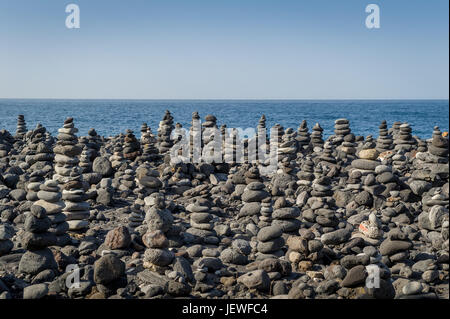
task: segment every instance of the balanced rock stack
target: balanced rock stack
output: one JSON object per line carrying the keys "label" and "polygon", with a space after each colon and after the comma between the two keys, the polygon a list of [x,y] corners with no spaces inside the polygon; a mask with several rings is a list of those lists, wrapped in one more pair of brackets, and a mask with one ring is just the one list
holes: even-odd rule
{"label": "balanced rock stack", "polygon": [[426,141],[425,141],[421,139],[418,142],[417,148],[417,152],[419,152],[423,153],[427,152],[428,148]]}
{"label": "balanced rock stack", "polygon": [[152,133],[151,128],[146,125],[148,124],[144,123],[141,128],[141,135],[142,155],[142,159],[145,161],[152,161],[158,158],[158,150],[155,145],[156,145],[156,139]]}
{"label": "balanced rock stack", "polygon": [[26,158],[27,163],[30,165],[30,171],[36,171],[44,169],[44,167],[48,166],[51,167],[54,156],[53,152],[50,146],[47,144],[43,142],[39,142],[36,146],[35,153],[34,155],[27,155]]}
{"label": "balanced rock stack", "polygon": [[201,198],[196,198],[193,203],[187,205],[185,210],[189,212],[190,224],[191,227],[186,230],[186,233],[191,236],[194,243],[202,243],[217,244],[218,240],[217,235],[214,229],[214,225],[213,221],[212,221],[214,217],[211,213],[211,204],[208,200]]}
{"label": "balanced rock stack", "polygon": [[173,142],[171,138],[171,134],[173,129],[174,129],[173,122],[173,118],[171,114],[167,109],[166,112],[164,116],[162,121],[159,124],[157,138],[159,150],[160,154],[164,154],[170,150],[173,145]]}
{"label": "balanced rock stack", "polygon": [[123,157],[128,160],[133,161],[140,153],[140,145],[135,136],[133,133],[133,131],[128,129],[126,132],[124,139],[123,153]]}
{"label": "balanced rock stack", "polygon": [[401,174],[402,174],[408,170],[408,166],[409,158],[405,155],[405,151],[406,150],[402,149],[398,150],[396,154],[392,156],[392,165],[393,169]]}
{"label": "balanced rock stack", "polygon": [[94,128],[90,128],[88,132],[87,140],[86,145],[90,151],[90,161],[93,162],[95,158],[99,155],[99,151],[101,146],[102,141],[100,137]]}
{"label": "balanced rock stack", "polygon": [[298,207],[294,206],[288,201],[283,197],[279,197],[276,201],[274,205],[274,210],[272,214],[272,225],[278,226],[282,229],[283,233],[290,233],[298,231],[301,225],[300,219],[296,219],[300,216],[300,210]]}
{"label": "balanced rock stack", "polygon": [[261,203],[265,198],[269,198],[270,194],[265,190],[265,185],[261,182],[255,181],[247,184],[241,197],[243,204],[242,208],[241,208],[238,216],[241,217],[248,216],[259,215],[261,208]]}
{"label": "balanced rock stack", "polygon": [[433,162],[442,163],[447,163],[448,161],[449,147],[449,142],[448,137],[443,137],[441,132],[437,126],[434,129],[431,144],[428,148],[428,152],[436,158],[437,159]]}
{"label": "balanced rock stack", "polygon": [[305,121],[304,119],[299,126],[298,130],[297,131],[297,135],[296,139],[298,143],[298,146],[300,151],[305,151],[309,148],[310,142],[311,141],[309,132],[306,119]]}
{"label": "balanced rock stack", "polygon": [[331,143],[327,141],[324,145],[323,148],[323,153],[321,154],[313,160],[317,163],[320,162],[322,162],[323,165],[332,165],[337,163],[337,162],[333,155],[333,147]]}
{"label": "balanced rock stack", "polygon": [[0,224],[0,257],[5,255],[9,253],[13,248],[14,247],[14,243],[10,240],[14,236],[15,232],[13,227],[8,224]]}
{"label": "balanced rock stack", "polygon": [[[257,129],[256,137],[264,141],[261,146],[259,142],[257,139],[258,153],[262,151],[266,155],[269,150],[269,142],[268,135],[269,137],[269,132],[267,132],[266,123],[266,118],[264,114],[260,117],[260,118],[258,122]],[[263,155],[261,155],[260,158],[261,159]]]}
{"label": "balanced rock stack", "polygon": [[387,151],[391,150],[393,147],[393,142],[392,137],[389,133],[388,129],[387,128],[387,124],[385,120],[383,120],[380,125],[379,128],[379,136],[377,140],[377,143],[376,147],[377,151],[381,153]]}
{"label": "balanced rock stack", "polygon": [[80,156],[80,160],[79,164],[82,173],[88,173],[92,171],[92,163],[90,157],[91,159],[91,153],[87,145],[84,145],[82,152]]}
{"label": "balanced rock stack", "polygon": [[74,127],[73,118],[67,118],[64,122],[63,128],[58,129],[58,140],[54,148],[55,156],[54,161],[56,162],[55,167],[55,173],[53,177],[59,184],[63,184],[71,180],[73,176],[78,176],[81,174],[81,170],[78,165],[79,161],[78,157],[81,153],[83,149],[76,145],[78,140],[75,134],[79,130]]}
{"label": "balanced rock stack", "polygon": [[118,143],[114,145],[113,152],[113,156],[112,154],[109,158],[109,160],[111,163],[112,168],[116,169],[117,168],[121,166],[124,162],[123,151],[122,145],[121,145]]}
{"label": "balanced rock stack", "polygon": [[217,159],[221,158],[221,154],[214,154],[214,149],[221,150],[221,146],[217,145],[214,140],[216,134],[218,134],[218,128],[216,122],[218,121],[214,115],[206,115],[204,124],[202,122],[202,139],[204,150],[204,154],[207,156],[208,160],[212,162],[215,157],[214,156],[220,155]]}
{"label": "balanced rock stack", "polygon": [[66,219],[69,226],[69,230],[75,231],[87,229],[89,225],[90,207],[89,202],[86,202],[87,196],[85,192],[84,187],[82,180],[81,175],[77,175],[79,176],[74,176],[62,186],[63,189],[62,194],[62,198],[64,201],[65,206],[63,210],[63,214],[66,215]]}
{"label": "balanced rock stack", "polygon": [[201,119],[198,112],[196,111],[192,113],[191,126],[189,132],[189,145],[190,155],[193,160],[196,158],[200,158],[201,154],[202,144],[202,137],[201,139],[202,132],[201,123]]}
{"label": "balanced rock stack", "polygon": [[339,154],[344,153],[346,159],[351,160],[355,159],[356,149],[357,144],[355,143],[356,139],[353,133],[351,133],[344,136],[343,141],[339,148]]}
{"label": "balanced rock stack", "polygon": [[171,251],[167,249],[169,242],[167,238],[167,234],[171,228],[174,220],[172,214],[166,207],[163,195],[159,194],[153,194],[151,197],[151,205],[145,207],[146,214],[145,217],[145,222],[147,225],[147,232],[142,238],[143,244],[149,248],[145,251],[144,260],[144,267],[152,269],[157,271],[169,265],[173,260],[175,256]]}
{"label": "balanced rock stack", "polygon": [[257,249],[256,259],[259,260],[270,258],[278,258],[284,255],[283,249],[285,242],[282,236],[283,232],[280,226],[273,225],[271,226],[263,227],[258,231],[257,238],[258,241],[256,249]]}
{"label": "balanced rock stack", "polygon": [[394,142],[395,146],[395,150],[404,150],[408,152],[411,151],[416,143],[416,141],[412,136],[411,134],[412,130],[408,123],[405,123],[400,125],[399,132],[395,135]]}
{"label": "balanced rock stack", "polygon": [[144,220],[145,220],[145,214],[142,212],[141,205],[137,204],[135,204],[131,206],[131,213],[129,217],[128,218],[128,226],[130,229],[134,229],[142,225]]}
{"label": "balanced rock stack", "polygon": [[296,138],[297,134],[292,128],[287,128],[282,136],[282,140],[280,146],[279,144],[278,153],[281,159],[286,158],[291,160],[296,158],[298,149],[297,142]]}
{"label": "balanced rock stack", "polygon": [[18,139],[23,140],[27,132],[27,129],[25,121],[24,115],[20,114],[22,115],[18,115],[17,123],[16,134],[15,138]]}
{"label": "balanced rock stack", "polygon": [[301,186],[311,186],[312,182],[314,179],[314,163],[311,159],[310,157],[306,157],[301,166],[301,169],[297,173],[297,177],[298,179],[297,184]]}
{"label": "balanced rock stack", "polygon": [[344,136],[345,136],[351,133],[350,126],[348,119],[343,118],[335,120],[335,127],[334,131],[335,135],[334,143],[335,145],[339,145],[343,142]]}
{"label": "balanced rock stack", "polygon": [[316,123],[312,129],[311,138],[311,145],[312,143],[313,147],[317,147],[322,148],[322,147],[324,143],[322,136],[323,128],[322,129],[319,123]]}
{"label": "balanced rock stack", "polygon": [[37,205],[33,205],[30,212],[26,218],[24,225],[25,232],[22,235],[21,239],[22,247],[28,250],[23,254],[19,264],[19,272],[34,276],[43,271],[52,271],[57,269],[57,265],[53,253],[47,246],[54,246],[57,242],[56,236],[48,231],[51,225],[51,220],[47,217],[46,210],[42,207]]}
{"label": "balanced rock stack", "polygon": [[69,242],[70,242],[70,237],[66,233],[69,228],[69,226],[66,220],[66,215],[62,213],[65,206],[64,202],[62,200],[62,195],[58,186],[58,182],[51,180],[47,180],[44,184],[40,184],[37,194],[38,199],[34,204],[44,208],[47,216],[51,222],[51,227],[47,230],[56,236],[58,246],[63,246]]}
{"label": "balanced rock stack", "polygon": [[14,142],[14,138],[8,131],[4,130],[0,130],[0,159],[5,158],[7,157],[12,147]]}
{"label": "balanced rock stack", "polygon": [[392,127],[389,131],[390,135],[391,134],[394,139],[397,138],[397,134],[399,134],[400,130],[400,125],[401,127],[402,123],[398,121],[397,121],[393,123]]}

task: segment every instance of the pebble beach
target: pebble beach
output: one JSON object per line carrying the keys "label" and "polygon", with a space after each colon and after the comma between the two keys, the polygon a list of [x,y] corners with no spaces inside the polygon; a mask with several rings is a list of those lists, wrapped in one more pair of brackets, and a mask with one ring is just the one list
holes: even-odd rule
{"label": "pebble beach", "polygon": [[[69,113],[54,134],[43,123],[29,128],[26,116],[17,114],[16,131],[0,128],[0,299],[168,299],[172,298],[219,299],[449,299],[449,132],[431,124],[427,137],[418,137],[408,122],[377,122],[378,130],[367,136],[352,130],[352,122],[345,118],[335,118],[333,130],[325,131],[319,123],[300,121],[297,127],[270,126],[262,113],[255,129],[258,135],[243,141],[244,148],[271,129],[276,131],[277,161],[275,171],[267,173],[261,168],[268,163],[246,159],[240,162],[222,153],[222,162],[172,162],[170,150],[181,140],[177,130],[183,127],[168,110],[158,115],[160,119],[157,130],[143,122],[138,133],[130,129],[114,136],[102,136],[92,127],[85,137],[78,133],[77,122]],[[215,129],[227,137],[227,126],[212,114],[193,112],[187,123],[201,120],[201,129],[192,133],[200,139],[202,147],[210,144]]]}

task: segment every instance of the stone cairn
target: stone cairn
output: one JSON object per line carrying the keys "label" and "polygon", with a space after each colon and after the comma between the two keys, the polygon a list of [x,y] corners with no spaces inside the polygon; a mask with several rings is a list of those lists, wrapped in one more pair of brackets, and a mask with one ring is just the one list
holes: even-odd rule
{"label": "stone cairn", "polygon": [[401,122],[397,121],[395,122],[394,122],[390,130],[389,131],[390,135],[392,135],[393,139],[395,139],[397,135],[400,131],[400,127],[402,124]]}
{"label": "stone cairn", "polygon": [[278,258],[284,255],[283,249],[285,242],[282,236],[283,232],[280,226],[275,225],[271,225],[260,229],[257,234],[257,240],[258,240],[256,249],[257,251],[256,255],[256,259],[259,260],[270,258]]}
{"label": "stone cairn", "polygon": [[164,154],[170,150],[173,145],[173,140],[172,142],[171,135],[172,131],[174,128],[173,122],[173,118],[171,114],[167,109],[166,112],[164,116],[162,121],[159,124],[158,132],[157,136],[158,146],[160,154]]}
{"label": "stone cairn", "polygon": [[278,226],[282,229],[283,233],[292,233],[297,231],[300,227],[301,222],[297,219],[300,215],[300,210],[298,207],[294,206],[288,201],[283,197],[279,197],[275,202],[274,206],[274,210],[272,214],[272,225]]}
{"label": "stone cairn", "polygon": [[99,136],[94,128],[90,128],[88,132],[87,140],[86,145],[90,152],[90,161],[93,162],[95,158],[99,155],[100,148],[102,143],[101,137]]}
{"label": "stone cairn", "polygon": [[153,135],[150,127],[148,127],[146,123],[143,123],[142,127],[141,128],[141,138],[142,152],[142,156],[141,156],[144,161],[152,161],[156,160],[159,156],[159,154],[158,150],[155,145],[157,141],[154,135]]}
{"label": "stone cairn", "polygon": [[324,143],[322,136],[323,128],[322,129],[319,123],[316,123],[312,129],[311,138],[311,145],[312,143],[313,147],[317,147],[322,148]]}
{"label": "stone cairn", "polygon": [[385,120],[383,120],[380,125],[379,128],[379,136],[377,140],[376,148],[379,153],[385,152],[390,150],[393,149],[393,142],[392,137],[389,133],[388,129],[387,128],[387,124]]}
{"label": "stone cairn", "polygon": [[24,115],[18,115],[16,133],[15,138],[19,140],[23,140],[27,132],[27,129],[25,121]]}
{"label": "stone cairn", "polygon": [[186,211],[189,212],[190,224],[191,227],[186,230],[186,233],[190,235],[193,238],[191,240],[195,243],[209,243],[216,244],[218,241],[217,235],[214,229],[214,225],[213,221],[212,221],[214,217],[211,213],[211,204],[208,200],[201,198],[196,198],[193,203],[186,206]]}
{"label": "stone cairn", "polygon": [[19,265],[19,272],[33,276],[39,274],[40,272],[49,270],[54,271],[58,268],[53,253],[47,246],[54,246],[57,242],[56,236],[48,231],[51,226],[51,222],[46,213],[45,209],[41,206],[33,205],[30,212],[26,218],[24,225],[24,233],[22,233],[21,239],[22,247],[27,250],[22,256]]}
{"label": "stone cairn", "polygon": [[144,255],[144,267],[157,271],[164,270],[174,260],[175,256],[173,252],[167,249],[169,243],[166,234],[170,229],[173,222],[173,217],[170,211],[166,207],[163,196],[154,196],[152,206],[146,210],[146,215],[145,219],[147,226],[147,231],[142,238],[142,241],[147,248]]}
{"label": "stone cairn", "polygon": [[416,143],[416,141],[412,136],[411,134],[412,130],[408,123],[405,123],[400,125],[399,131],[395,136],[394,138],[395,150],[404,150],[407,152],[411,151]]}
{"label": "stone cairn", "polygon": [[121,166],[124,162],[123,151],[122,145],[119,144],[121,143],[114,144],[113,153],[114,154],[109,157],[109,160],[111,163],[112,168],[116,169]]}
{"label": "stone cairn", "polygon": [[124,140],[123,153],[123,157],[128,160],[133,161],[140,153],[140,145],[135,136],[133,133],[133,131],[128,129],[126,132]]}
{"label": "stone cairn", "polygon": [[34,204],[43,207],[46,211],[47,216],[51,222],[51,226],[48,231],[54,234],[57,238],[57,242],[59,246],[63,246],[70,241],[69,237],[66,233],[69,228],[69,226],[66,220],[66,215],[62,213],[65,206],[64,202],[62,200],[62,193],[61,193],[57,182],[52,180],[48,180],[39,186],[39,190],[37,193],[38,200]]}
{"label": "stone cairn", "polygon": [[[218,149],[220,152],[221,146],[220,148],[215,145],[214,139],[214,135],[217,134],[218,130],[217,123],[216,125],[217,120],[215,116],[213,115],[206,115],[204,124],[203,122],[202,125],[202,139],[203,151],[204,153],[207,157],[212,156],[213,156],[214,148]],[[212,157],[208,160],[213,160],[213,158]]]}
{"label": "stone cairn", "polygon": [[343,141],[345,136],[351,133],[350,125],[348,119],[342,118],[340,119],[335,120],[335,124],[334,128],[335,137],[333,143],[335,145],[341,145]]}
{"label": "stone cairn", "polygon": [[304,152],[308,150],[311,141],[309,132],[306,119],[305,121],[304,119],[299,126],[299,127],[297,131],[297,135],[296,139],[298,143],[298,147],[301,152]]}
{"label": "stone cairn", "polygon": [[64,127],[59,129],[58,140],[54,149],[55,154],[55,172],[53,179],[63,186],[62,196],[65,206],[62,213],[66,215],[66,219],[69,226],[69,230],[82,230],[87,228],[89,224],[88,219],[90,215],[89,208],[89,203],[85,202],[87,198],[82,180],[81,171],[79,165],[79,159],[76,157],[81,154],[81,148],[76,145],[77,139],[75,133],[79,131],[74,127],[73,118],[69,118],[64,121]]}
{"label": "stone cairn", "polygon": [[441,132],[437,126],[434,129],[431,144],[428,148],[428,152],[434,157],[434,161],[432,162],[443,163],[448,163],[449,146],[449,142],[448,138],[443,137]]}
{"label": "stone cairn", "polygon": [[82,173],[88,173],[92,171],[92,167],[91,156],[89,148],[88,149],[87,145],[84,145],[80,158],[79,166],[80,166]]}

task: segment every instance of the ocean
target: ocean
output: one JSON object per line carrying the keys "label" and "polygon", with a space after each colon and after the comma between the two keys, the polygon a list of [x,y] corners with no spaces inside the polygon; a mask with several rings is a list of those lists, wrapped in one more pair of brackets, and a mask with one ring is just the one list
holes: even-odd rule
{"label": "ocean", "polygon": [[395,121],[407,122],[411,125],[414,135],[430,139],[434,126],[439,126],[442,131],[449,131],[449,100],[443,100],[41,100],[0,99],[0,129],[6,129],[15,135],[17,115],[24,114],[28,129],[34,128],[38,122],[54,135],[63,124],[64,118],[73,117],[80,136],[85,136],[90,128],[95,128],[98,134],[105,136],[113,136],[131,128],[139,138],[141,124],[146,122],[156,135],[159,122],[163,117],[166,109],[171,111],[175,123],[180,122],[184,128],[189,128],[192,112],[198,111],[202,119],[208,114],[216,115],[218,126],[225,124],[230,128],[255,128],[261,115],[265,114],[268,128],[279,122],[284,128],[290,127],[297,129],[302,120],[306,119],[310,130],[317,121],[324,130],[323,134],[325,138],[333,134],[334,121],[339,118],[348,118],[352,133],[364,136],[371,135],[378,137],[378,126],[382,120],[386,120],[390,128]]}

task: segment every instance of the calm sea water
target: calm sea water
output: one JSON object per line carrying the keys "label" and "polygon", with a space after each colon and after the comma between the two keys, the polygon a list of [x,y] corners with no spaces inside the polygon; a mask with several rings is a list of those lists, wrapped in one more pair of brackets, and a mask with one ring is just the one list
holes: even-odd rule
{"label": "calm sea water", "polygon": [[333,133],[334,120],[343,117],[349,119],[352,131],[355,135],[369,135],[378,136],[378,126],[382,120],[387,120],[389,128],[394,121],[409,122],[415,135],[424,138],[430,138],[435,125],[439,126],[443,132],[449,130],[449,100],[443,100],[323,100],[130,100],[24,100],[0,99],[0,129],[8,129],[13,135],[16,129],[17,115],[24,114],[28,129],[34,128],[38,122],[46,127],[52,134],[56,134],[58,128],[62,127],[64,119],[69,116],[73,117],[80,136],[87,135],[89,128],[95,128],[100,135],[111,136],[131,129],[140,137],[140,127],[143,122],[147,123],[155,133],[166,109],[170,110],[174,118],[174,123],[179,122],[186,128],[190,127],[191,115],[193,111],[198,111],[202,119],[208,114],[214,114],[218,120],[218,125],[225,124],[229,127],[242,128],[255,128],[261,115],[266,114],[267,128],[279,123],[285,127],[297,128],[303,119],[307,120],[309,129],[318,121],[323,128],[325,138]]}

